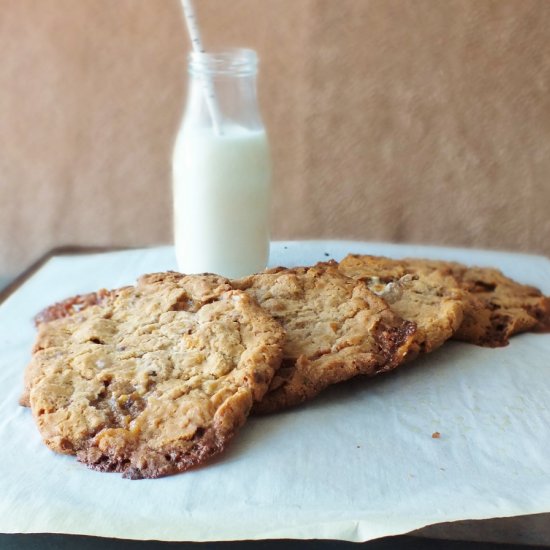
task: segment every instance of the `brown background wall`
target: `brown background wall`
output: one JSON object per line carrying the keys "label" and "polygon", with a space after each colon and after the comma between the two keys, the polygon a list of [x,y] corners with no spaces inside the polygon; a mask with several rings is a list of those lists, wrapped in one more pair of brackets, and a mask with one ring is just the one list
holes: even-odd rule
{"label": "brown background wall", "polygon": [[[550,254],[550,1],[541,0],[195,0],[206,43],[212,48],[243,45],[257,49],[262,59],[260,91],[264,115],[271,135],[276,172],[272,222],[274,238],[337,237],[505,248]],[[185,55],[188,45],[177,0],[0,0],[0,276],[11,276],[56,244],[135,245],[171,241],[170,153],[185,95]]]}

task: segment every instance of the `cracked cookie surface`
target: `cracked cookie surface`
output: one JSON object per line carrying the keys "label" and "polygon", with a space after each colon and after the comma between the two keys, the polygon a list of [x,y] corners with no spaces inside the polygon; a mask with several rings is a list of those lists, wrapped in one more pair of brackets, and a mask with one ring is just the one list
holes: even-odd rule
{"label": "cracked cookie surface", "polygon": [[26,393],[21,402],[29,405],[44,441],[53,451],[77,455],[80,461],[96,470],[121,472],[128,478],[158,477],[179,472],[200,464],[223,450],[245,420],[254,402],[263,397],[280,363],[284,333],[280,326],[245,293],[233,290],[224,278],[213,276],[183,276],[173,272],[142,276],[136,286],[100,293],[97,300],[87,294],[84,307],[73,308],[69,302],[56,306],[58,310],[41,322],[26,378]]}
{"label": "cracked cookie surface", "polygon": [[254,406],[254,412],[269,413],[297,405],[312,398],[330,385],[347,380],[358,375],[370,376],[393,369],[413,352],[415,325],[404,320],[390,310],[386,302],[371,292],[363,282],[346,277],[333,265],[326,263],[312,267],[290,269],[278,268],[232,282],[232,286],[248,293],[271,315],[280,322],[286,333],[282,366],[276,374],[264,399]]}

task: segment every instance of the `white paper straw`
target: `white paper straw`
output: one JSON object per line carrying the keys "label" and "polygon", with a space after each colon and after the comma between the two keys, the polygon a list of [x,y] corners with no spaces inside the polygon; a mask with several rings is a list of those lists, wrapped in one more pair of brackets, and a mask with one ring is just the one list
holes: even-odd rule
{"label": "white paper straw", "polygon": [[[192,0],[181,0],[187,27],[194,52],[205,53],[202,43],[201,37],[193,5]],[[220,116],[215,95],[214,86],[212,81],[208,74],[203,74],[202,77],[203,88],[205,95],[206,104],[211,117],[214,130],[217,135],[221,135]]]}

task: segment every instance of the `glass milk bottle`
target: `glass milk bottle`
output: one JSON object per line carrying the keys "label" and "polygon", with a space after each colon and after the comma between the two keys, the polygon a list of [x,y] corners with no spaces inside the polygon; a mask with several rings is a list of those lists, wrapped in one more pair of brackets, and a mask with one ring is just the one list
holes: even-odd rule
{"label": "glass milk bottle", "polygon": [[271,172],[269,148],[256,97],[257,55],[253,50],[236,49],[217,53],[191,53],[189,60],[189,91],[186,109],[173,153],[173,190],[175,245],[179,271],[190,274],[208,272],[237,278],[266,268],[269,251],[269,204]]}

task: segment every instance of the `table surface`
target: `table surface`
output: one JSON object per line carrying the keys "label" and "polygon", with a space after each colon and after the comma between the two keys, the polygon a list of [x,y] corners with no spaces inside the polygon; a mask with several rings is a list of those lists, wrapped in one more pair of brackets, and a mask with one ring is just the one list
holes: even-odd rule
{"label": "table surface", "polygon": [[[498,518],[483,520],[471,520],[437,524],[428,526],[404,536],[388,537],[360,544],[364,547],[386,549],[454,548],[459,549],[474,548],[485,549],[500,548],[502,544],[507,544],[506,548],[520,548],[524,550],[531,547],[550,548],[550,514],[539,514],[505,518]],[[357,544],[339,541],[252,541],[213,543],[174,543],[154,541],[136,541],[69,535],[38,534],[30,535],[12,535],[0,534],[0,547],[4,549],[66,548],[107,549],[147,548],[149,549],[170,547],[207,549],[212,548],[260,548],[264,549],[279,548],[355,548]],[[114,251],[121,248],[67,246],[53,249],[41,257],[0,292],[0,304],[14,292],[52,257]]]}

